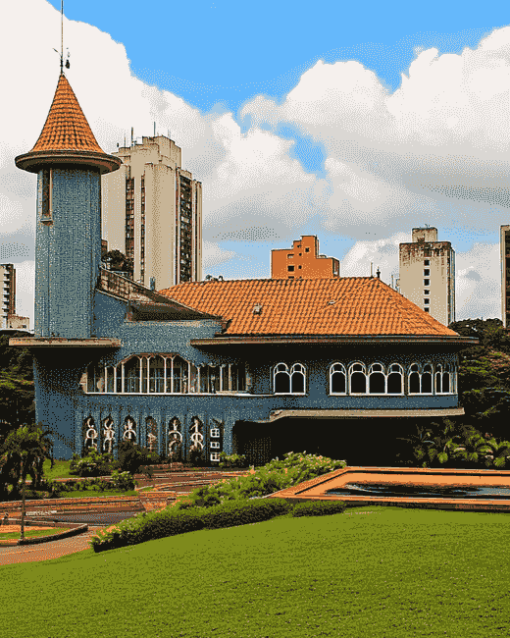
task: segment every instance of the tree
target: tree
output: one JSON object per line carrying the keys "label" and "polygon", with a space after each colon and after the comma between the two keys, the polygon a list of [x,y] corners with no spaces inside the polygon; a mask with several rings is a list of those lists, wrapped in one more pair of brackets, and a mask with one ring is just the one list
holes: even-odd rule
{"label": "tree", "polygon": [[8,478],[8,482],[12,485],[15,495],[19,493],[19,479],[22,483],[22,502],[21,539],[24,539],[25,499],[26,476],[30,474],[34,487],[39,486],[43,475],[43,463],[46,458],[50,459],[52,468],[54,463],[53,456],[53,443],[49,435],[49,430],[45,430],[42,423],[38,424],[33,423],[29,425],[23,425],[9,433],[2,447],[0,461],[2,474],[0,478]]}
{"label": "tree", "polygon": [[102,257],[102,262],[109,265],[110,270],[125,272],[129,273],[133,273],[134,269],[133,260],[125,256],[121,251],[117,250],[112,250],[105,253]]}
{"label": "tree", "polygon": [[[33,369],[32,356],[27,348],[9,347],[9,336],[0,334],[0,429],[5,430],[26,422],[31,422],[35,415]],[[0,446],[2,433],[0,430]]]}

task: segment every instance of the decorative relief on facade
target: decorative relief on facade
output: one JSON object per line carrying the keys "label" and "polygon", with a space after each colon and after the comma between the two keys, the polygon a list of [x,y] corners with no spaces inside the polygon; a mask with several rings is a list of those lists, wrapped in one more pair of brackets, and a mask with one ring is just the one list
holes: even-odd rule
{"label": "decorative relief on facade", "polygon": [[98,449],[98,432],[97,432],[94,419],[90,416],[84,420],[82,428],[83,438],[83,442],[84,450],[87,451],[93,448],[96,450]]}
{"label": "decorative relief on facade", "polygon": [[179,461],[182,456],[182,439],[181,424],[178,418],[175,417],[170,421],[168,433],[168,457],[170,461]]}
{"label": "decorative relief on facade", "polygon": [[147,447],[150,452],[156,451],[158,437],[157,424],[153,417],[149,417],[146,419],[147,435]]}
{"label": "decorative relief on facade", "polygon": [[103,422],[102,436],[103,440],[103,451],[112,454],[113,452],[115,439],[114,422],[111,416],[108,416]]}
{"label": "decorative relief on facade", "polygon": [[131,416],[127,416],[124,422],[123,441],[130,441],[135,444],[137,441],[136,422]]}
{"label": "decorative relief on facade", "polygon": [[200,455],[203,453],[204,445],[203,424],[198,417],[193,417],[192,422],[189,429],[190,435],[190,439],[191,443],[189,451],[190,455]]}

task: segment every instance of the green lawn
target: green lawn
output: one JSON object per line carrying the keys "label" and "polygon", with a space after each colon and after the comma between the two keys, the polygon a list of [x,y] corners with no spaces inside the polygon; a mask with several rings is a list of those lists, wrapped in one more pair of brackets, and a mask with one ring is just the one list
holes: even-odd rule
{"label": "green lawn", "polygon": [[[25,538],[29,538],[50,535],[62,532],[67,530],[67,528],[48,528],[44,530],[34,530],[24,531]],[[20,532],[10,532],[8,533],[0,533],[0,540],[20,539]]]}
{"label": "green lawn", "polygon": [[47,459],[44,461],[43,468],[44,476],[49,479],[66,478],[76,478],[76,476],[70,474],[69,469],[71,460],[63,461],[55,461],[52,469],[51,466],[51,461]]}
{"label": "green lawn", "polygon": [[510,543],[510,515],[370,507],[332,516],[293,519],[287,516],[262,523],[218,530],[205,530],[97,554],[89,550],[57,560],[0,567],[0,580],[3,584],[2,629],[10,628],[10,636],[65,638],[84,637],[202,638],[217,637],[261,638],[338,636],[355,638],[435,636],[464,638],[508,636]]}

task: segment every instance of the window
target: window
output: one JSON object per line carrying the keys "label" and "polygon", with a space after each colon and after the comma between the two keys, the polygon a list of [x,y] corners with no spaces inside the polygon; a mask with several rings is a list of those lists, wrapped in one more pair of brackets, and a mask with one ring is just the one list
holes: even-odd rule
{"label": "window", "polygon": [[450,364],[447,363],[443,365],[439,363],[436,367],[435,382],[435,388],[436,394],[449,394],[453,393],[452,370]]}
{"label": "window", "polygon": [[294,265],[288,265],[287,269],[289,273],[290,272],[294,272],[295,268]]}
{"label": "window", "polygon": [[426,312],[428,312],[431,310],[429,309],[431,308],[428,307],[424,308],[425,313]]}
{"label": "window", "polygon": [[345,367],[340,363],[334,363],[330,368],[330,394],[336,394],[345,395],[347,391],[347,377]]}
{"label": "window", "polygon": [[390,365],[388,369],[387,384],[387,394],[393,394],[400,395],[404,393],[403,384],[403,367],[399,364],[395,363]]}
{"label": "window", "polygon": [[409,382],[409,395],[418,394],[432,394],[432,365],[427,363],[421,367],[419,363],[415,363],[410,366],[409,371],[408,384]]}
{"label": "window", "polygon": [[424,277],[429,277],[430,275],[430,269],[424,269]]}
{"label": "window", "polygon": [[430,290],[426,289],[424,291],[424,295],[428,295],[430,294]]}
{"label": "window", "polygon": [[294,254],[292,252],[291,254],[287,254],[287,258],[290,259],[294,258]]}
{"label": "window", "polygon": [[213,449],[220,449],[220,442],[218,441],[211,441],[210,444],[210,448]]}
{"label": "window", "polygon": [[428,298],[424,298],[424,304],[427,305],[430,303],[430,299]]}
{"label": "window", "polygon": [[385,394],[386,390],[386,378],[384,373],[384,369],[382,365],[378,363],[375,363],[370,366],[369,373],[369,394]]}
{"label": "window", "polygon": [[424,279],[424,286],[429,286],[430,284],[430,279]]}
{"label": "window", "polygon": [[210,461],[212,462],[216,462],[220,460],[220,457],[218,452],[211,452],[210,457]]}
{"label": "window", "polygon": [[367,394],[367,388],[366,369],[364,364],[357,362],[351,365],[349,369],[349,380],[350,394]]}
{"label": "window", "polygon": [[430,260],[426,259],[428,260],[424,260],[424,266],[429,266],[430,264]]}
{"label": "window", "polygon": [[211,428],[210,433],[211,438],[220,438],[220,429],[218,428]]}
{"label": "window", "polygon": [[306,376],[306,369],[302,364],[296,363],[290,368],[284,363],[280,363],[275,366],[273,373],[273,378],[274,394],[305,394]]}
{"label": "window", "polygon": [[308,247],[306,247],[305,250],[306,253],[309,253],[310,252],[310,248]]}

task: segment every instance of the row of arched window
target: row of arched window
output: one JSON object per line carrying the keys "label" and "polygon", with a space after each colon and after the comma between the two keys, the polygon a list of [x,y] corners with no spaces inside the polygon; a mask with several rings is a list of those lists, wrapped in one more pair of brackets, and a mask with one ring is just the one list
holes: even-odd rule
{"label": "row of arched window", "polygon": [[[395,363],[385,366],[380,363],[373,363],[367,367],[363,362],[354,362],[346,366],[340,362],[334,362],[329,369],[329,395],[402,395],[406,393],[410,395],[456,394],[456,371],[455,366],[449,363],[414,363],[408,366],[406,373],[402,364]],[[290,366],[285,363],[279,363],[273,369],[273,392],[277,394],[304,395],[306,391],[306,367],[300,363],[295,363]],[[407,390],[405,388],[405,379],[407,373]]]}
{"label": "row of arched window", "polygon": [[197,366],[176,354],[149,355],[139,354],[114,366],[88,366],[86,385],[87,393],[132,394],[184,394],[230,392],[244,392],[246,387],[246,373],[243,365],[233,364],[214,365],[208,364]]}

